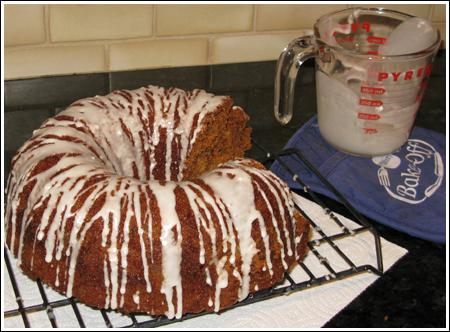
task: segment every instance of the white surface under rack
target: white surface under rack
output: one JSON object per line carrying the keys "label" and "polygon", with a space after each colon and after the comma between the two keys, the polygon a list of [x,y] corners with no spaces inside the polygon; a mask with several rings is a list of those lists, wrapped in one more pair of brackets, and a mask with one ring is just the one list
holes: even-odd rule
{"label": "white surface under rack", "polygon": [[[353,230],[358,230],[361,226],[346,218],[335,214],[343,225],[351,231],[352,235],[341,237],[332,237],[342,232],[342,227],[331,220],[330,213],[315,203],[295,194],[295,203],[313,221],[315,226],[310,244],[310,250],[302,265],[291,271],[284,284],[277,286],[274,290],[294,284],[306,285],[303,290],[284,296],[278,296],[225,311],[219,314],[208,314],[177,322],[168,322],[171,328],[212,328],[216,327],[231,328],[321,327],[333,317],[379,277],[370,271],[354,274],[342,280],[333,280],[334,274],[330,272],[330,268],[337,273],[350,269],[349,265],[324,238],[323,234],[332,238],[334,243],[355,266],[376,265],[377,261],[373,234],[367,230],[353,234]],[[146,315],[135,315],[127,316],[111,311],[97,310],[63,296],[48,287],[33,281],[21,273],[12,257],[8,256],[11,263],[11,270],[20,299],[16,298],[11,277],[6,266],[4,267],[3,328],[24,327],[26,320],[30,327],[77,327],[84,326],[90,328],[145,326],[156,326],[154,318]],[[381,238],[381,244],[384,270],[388,269],[408,251]],[[314,280],[323,280],[315,288]],[[23,310],[19,310],[19,301],[23,306]]]}

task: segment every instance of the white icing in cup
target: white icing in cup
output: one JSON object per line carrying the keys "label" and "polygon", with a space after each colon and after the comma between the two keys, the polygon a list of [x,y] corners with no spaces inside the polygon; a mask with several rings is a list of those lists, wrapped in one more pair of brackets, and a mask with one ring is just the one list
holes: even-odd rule
{"label": "white icing in cup", "polygon": [[370,9],[359,8],[344,10],[323,16],[315,23],[314,36],[300,37],[290,43],[281,55],[277,68],[275,99],[275,116],[283,124],[289,123],[293,112],[293,91],[298,68],[307,58],[316,57],[316,85],[318,120],[319,129],[324,139],[338,150],[361,156],[375,156],[391,153],[403,145],[409,136],[426,87],[433,60],[439,46],[440,37],[438,31],[426,20],[397,12],[381,9]]}

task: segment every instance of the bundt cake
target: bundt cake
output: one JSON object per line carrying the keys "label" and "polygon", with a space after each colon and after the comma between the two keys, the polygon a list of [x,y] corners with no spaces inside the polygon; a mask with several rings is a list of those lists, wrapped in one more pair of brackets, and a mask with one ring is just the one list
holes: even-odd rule
{"label": "bundt cake", "polygon": [[202,90],[187,91],[149,86],[132,91],[123,90],[77,101],[64,111],[44,122],[14,156],[8,182],[5,227],[7,244],[25,274],[34,279],[38,278],[58,291],[94,307],[116,309],[122,312],[141,312],[178,318],[187,313],[220,310],[246,298],[252,292],[272,286],[284,279],[284,272],[303,256],[308,232],[307,222],[295,211],[289,189],[282,181],[256,161],[241,158],[250,146],[250,129],[246,125],[248,117],[240,107],[233,106],[231,97],[215,96]]}

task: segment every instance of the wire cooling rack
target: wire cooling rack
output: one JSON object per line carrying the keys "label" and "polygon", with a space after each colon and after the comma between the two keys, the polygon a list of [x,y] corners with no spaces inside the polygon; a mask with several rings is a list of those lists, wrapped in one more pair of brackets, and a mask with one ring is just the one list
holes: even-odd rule
{"label": "wire cooling rack", "polygon": [[[340,231],[330,236],[326,235],[319,225],[303,211],[301,207],[296,204],[296,208],[304,215],[315,232],[316,236],[307,245],[316,263],[323,267],[322,272],[318,273],[304,262],[299,262],[299,266],[307,276],[306,280],[298,281],[289,273],[285,273],[285,279],[282,284],[249,295],[244,301],[237,303],[228,310],[279,296],[288,294],[319,286],[365,273],[383,274],[382,254],[379,235],[366,219],[357,212],[352,206],[317,170],[303,155],[298,149],[286,149],[275,155],[271,154],[256,142],[253,142],[254,146],[266,155],[263,162],[266,166],[276,160],[289,172],[293,179],[305,189],[302,195],[307,197],[322,207],[324,211],[329,217],[329,222],[334,223]],[[39,327],[32,324],[43,323],[42,319],[47,320],[45,325],[55,327],[61,326],[58,311],[63,309],[65,314],[70,314],[75,317],[79,327],[86,327],[86,321],[92,319],[92,314],[96,315],[98,327],[156,327],[200,316],[206,313],[184,315],[181,319],[174,319],[170,320],[163,316],[156,317],[134,314],[124,315],[111,311],[90,308],[72,298],[66,298],[60,295],[55,299],[55,292],[46,286],[39,280],[35,282],[40,298],[37,304],[25,305],[21,291],[21,283],[32,282],[21,274],[13,265],[6,247],[5,248],[5,262],[11,286],[14,293],[17,308],[4,312],[5,327],[8,319],[21,320],[24,327]],[[348,227],[341,220],[325,203],[319,196],[310,190],[307,184],[303,182],[280,157],[290,156],[294,160],[314,173],[335,195],[346,210],[360,226],[353,228]],[[341,240],[347,239],[351,241],[365,232],[370,232],[373,237],[374,249],[374,254],[376,258],[376,264],[356,264],[340,247]],[[317,248],[326,243],[333,253],[332,258],[326,256]],[[345,267],[338,270],[334,267],[332,260],[339,256]],[[30,317],[39,313],[39,319]]]}

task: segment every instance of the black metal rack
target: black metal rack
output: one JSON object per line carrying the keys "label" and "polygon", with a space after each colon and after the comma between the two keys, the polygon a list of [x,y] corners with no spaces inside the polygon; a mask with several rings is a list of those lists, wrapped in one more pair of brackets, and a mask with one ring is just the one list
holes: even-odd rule
{"label": "black metal rack", "polygon": [[[282,295],[286,295],[303,290],[348,278],[364,273],[373,273],[377,275],[383,275],[383,266],[380,239],[379,235],[366,219],[357,212],[352,206],[317,170],[303,155],[299,150],[291,149],[286,149],[275,155],[270,153],[254,141],[254,146],[265,154],[266,158],[263,163],[267,165],[276,160],[289,172],[293,179],[303,187],[305,195],[321,206],[329,217],[330,222],[335,223],[341,231],[329,236],[297,205],[295,206],[307,219],[318,236],[307,243],[313,256],[328,272],[317,276],[304,262],[299,262],[299,266],[309,277],[307,281],[296,282],[289,272],[285,274],[286,287],[279,285],[251,294],[243,301],[237,303],[228,310]],[[71,306],[80,327],[87,327],[79,309],[77,300],[70,298],[49,302],[45,287],[40,280],[36,281],[42,300],[41,304],[29,306],[25,306],[22,299],[20,289],[17,282],[6,247],[5,248],[5,262],[16,299],[18,308],[4,312],[4,319],[21,316],[25,327],[31,327],[28,315],[37,312],[46,312],[48,318],[52,327],[59,327],[53,310],[62,307]],[[314,173],[335,195],[348,212],[360,226],[356,228],[350,228],[344,225],[338,216],[330,210],[321,198],[309,189],[308,185],[303,182],[280,157],[290,156]],[[374,239],[374,249],[376,257],[376,266],[369,264],[357,265],[342,251],[337,242],[341,240],[357,236],[364,232],[370,232]],[[208,313],[188,314],[179,319],[170,320],[163,316],[156,317],[128,314],[129,323],[121,326],[114,326],[108,316],[109,312],[105,310],[99,310],[106,327],[156,327],[173,323],[207,314]],[[318,248],[323,243],[328,244],[332,249],[345,263],[347,268],[339,271],[335,270],[327,257],[322,255]]]}

